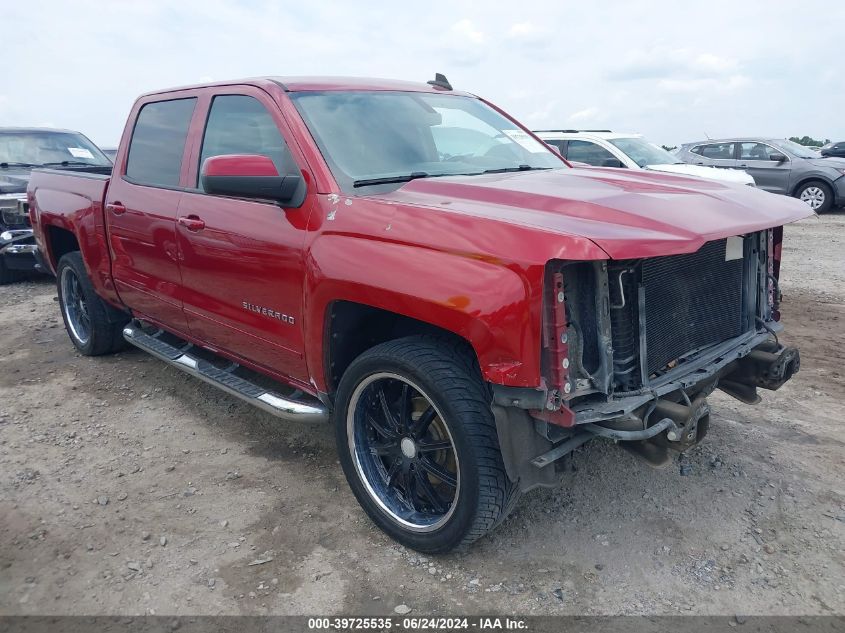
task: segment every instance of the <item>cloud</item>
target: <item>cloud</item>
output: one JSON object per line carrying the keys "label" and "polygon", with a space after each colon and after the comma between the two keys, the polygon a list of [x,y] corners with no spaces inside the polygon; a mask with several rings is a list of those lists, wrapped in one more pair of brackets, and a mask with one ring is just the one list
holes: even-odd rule
{"label": "cloud", "polygon": [[451,26],[450,31],[454,40],[464,41],[471,44],[482,44],[485,39],[484,33],[476,28],[473,22],[468,19],[462,19]]}
{"label": "cloud", "polygon": [[486,38],[484,33],[469,19],[461,19],[451,25],[441,38],[441,47],[449,63],[459,66],[475,66],[484,59],[483,50]]}
{"label": "cloud", "polygon": [[[593,126],[640,131],[659,143],[676,144],[700,136],[703,128],[712,133],[845,137],[845,91],[839,89],[841,73],[834,57],[819,56],[819,42],[838,41],[845,18],[845,2],[802,0],[802,12],[826,16],[810,29],[796,29],[794,8],[761,0],[711,0],[695,3],[672,0],[608,0],[598,3],[528,0],[517,6],[487,2],[482,12],[469,0],[432,0],[423,7],[384,0],[356,3],[320,0],[298,3],[269,0],[152,0],[125,2],[39,0],[3,4],[4,48],[23,52],[4,65],[0,125],[34,125],[44,121],[83,132],[102,145],[116,145],[135,97],[144,91],[196,83],[199,78],[224,79],[265,75],[357,75],[424,81],[443,71],[455,87],[484,96],[524,122],[540,127]],[[825,86],[823,99],[810,100],[794,87],[800,85]],[[759,100],[741,98],[752,88],[780,107],[759,108]]]}
{"label": "cloud", "polygon": [[656,46],[646,49],[634,49],[626,54],[623,61],[610,70],[608,75],[611,79],[629,81],[651,79],[680,78],[685,79],[714,77],[737,72],[740,67],[739,60],[708,52],[698,53],[688,48],[673,48],[662,46]]}
{"label": "cloud", "polygon": [[576,122],[595,120],[599,114],[599,110],[595,107],[591,106],[572,113],[567,117],[567,121]]}
{"label": "cloud", "polygon": [[668,92],[683,93],[706,93],[711,92],[726,93],[733,92],[750,84],[750,79],[743,75],[730,75],[732,76],[721,78],[703,78],[681,79],[663,79],[657,82],[658,89]]}

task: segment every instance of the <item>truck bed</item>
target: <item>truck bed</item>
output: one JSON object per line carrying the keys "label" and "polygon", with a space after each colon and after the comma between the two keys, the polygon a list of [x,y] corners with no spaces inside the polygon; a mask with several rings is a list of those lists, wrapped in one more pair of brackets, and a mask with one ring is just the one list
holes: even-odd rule
{"label": "truck bed", "polygon": [[[60,241],[70,239],[77,240],[95,288],[100,295],[115,303],[120,303],[110,278],[110,263],[104,221],[104,201],[111,174],[98,172],[109,168],[98,168],[89,170],[34,169],[29,184],[31,219],[37,241],[43,253],[63,253]],[[55,273],[57,264],[55,255],[45,258],[45,264]]]}

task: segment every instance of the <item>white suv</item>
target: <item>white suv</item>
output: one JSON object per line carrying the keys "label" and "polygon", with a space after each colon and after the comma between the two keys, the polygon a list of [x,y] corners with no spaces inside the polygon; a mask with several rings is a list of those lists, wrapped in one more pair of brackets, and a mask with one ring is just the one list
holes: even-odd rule
{"label": "white suv", "polygon": [[640,134],[614,133],[608,130],[538,130],[534,133],[548,144],[554,147],[569,161],[596,166],[654,170],[754,186],[755,182],[752,176],[743,171],[713,168],[683,163],[674,155],[647,140]]}

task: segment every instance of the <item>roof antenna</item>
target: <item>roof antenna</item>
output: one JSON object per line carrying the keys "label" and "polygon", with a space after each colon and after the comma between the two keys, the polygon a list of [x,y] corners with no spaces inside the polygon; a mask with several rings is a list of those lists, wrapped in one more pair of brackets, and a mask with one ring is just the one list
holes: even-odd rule
{"label": "roof antenna", "polygon": [[707,133],[705,130],[705,136],[707,140],[711,140],[711,138]]}
{"label": "roof antenna", "polygon": [[444,75],[440,73],[435,73],[435,80],[428,80],[427,84],[435,87],[447,90],[453,90],[452,86]]}

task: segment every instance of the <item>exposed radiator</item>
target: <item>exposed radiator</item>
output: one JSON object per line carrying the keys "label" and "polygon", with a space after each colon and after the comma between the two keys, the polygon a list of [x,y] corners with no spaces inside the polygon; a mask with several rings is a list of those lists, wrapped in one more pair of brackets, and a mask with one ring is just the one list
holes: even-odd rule
{"label": "exposed radiator", "polygon": [[706,243],[698,252],[692,254],[645,259],[642,266],[642,282],[645,292],[646,369],[650,373],[662,369],[670,362],[687,353],[741,335],[743,323],[743,292],[744,262],[742,258],[726,260],[726,239]]}
{"label": "exposed radiator", "polygon": [[[690,353],[741,335],[744,328],[744,299],[745,261],[742,241],[737,238],[708,242],[695,253],[621,262],[609,270],[613,348],[614,352],[614,381],[618,390],[631,390],[643,383],[641,372],[633,370],[633,366],[644,368],[647,376],[664,369],[673,361]],[[639,337],[642,330],[645,338],[645,356],[643,360]],[[632,271],[622,275],[623,303],[619,288],[619,273],[624,270]],[[630,358],[636,349],[636,361]]]}

